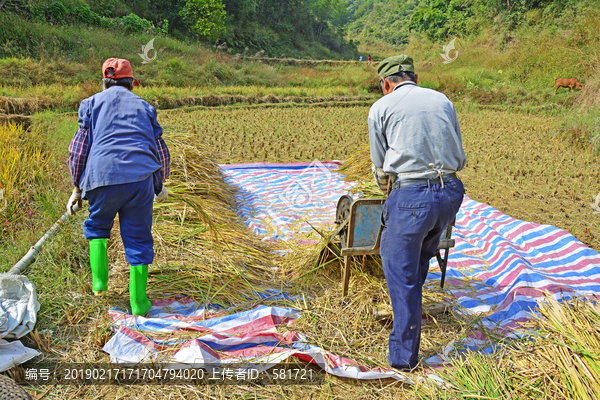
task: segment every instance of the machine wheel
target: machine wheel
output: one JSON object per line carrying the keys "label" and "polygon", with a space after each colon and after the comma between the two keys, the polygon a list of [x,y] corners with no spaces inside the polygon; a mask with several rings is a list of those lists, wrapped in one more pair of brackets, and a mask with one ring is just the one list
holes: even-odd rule
{"label": "machine wheel", "polygon": [[[337,205],[336,214],[336,218],[335,222],[338,227],[343,224],[345,220],[349,217],[350,213],[350,207],[354,200],[351,195],[343,195],[339,200]],[[340,231],[339,235],[341,242],[342,248],[347,247],[347,242],[348,224]]]}
{"label": "machine wheel", "polygon": [[11,379],[6,375],[0,374],[0,400],[32,400],[32,397],[19,385],[15,381]]}

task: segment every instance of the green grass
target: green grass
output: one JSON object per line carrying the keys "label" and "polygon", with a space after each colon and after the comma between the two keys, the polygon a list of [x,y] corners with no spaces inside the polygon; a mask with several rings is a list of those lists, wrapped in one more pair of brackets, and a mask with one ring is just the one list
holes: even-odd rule
{"label": "green grass", "polygon": [[[101,77],[101,65],[104,60],[111,57],[127,58],[131,61],[137,77],[146,84],[152,85],[195,86],[227,84],[239,82],[246,84],[258,84],[272,86],[277,84],[277,76],[271,73],[270,68],[252,62],[246,63],[231,62],[227,56],[218,55],[201,45],[179,41],[170,37],[141,34],[128,34],[95,28],[91,29],[67,25],[53,26],[49,24],[29,21],[13,14],[0,14],[0,24],[4,27],[0,32],[0,40],[5,44],[0,49],[0,65],[3,69],[0,84],[22,86],[59,83],[71,84],[89,81],[99,81]],[[138,54],[143,46],[153,38],[156,58],[153,62],[144,65]]]}
{"label": "green grass", "polygon": [[[100,82],[101,76],[100,70],[103,60],[112,57],[128,58],[131,62],[136,76],[144,85],[160,86],[194,87],[232,85],[288,86],[287,78],[272,67],[251,60],[243,61],[244,57],[231,53],[216,53],[208,45],[180,41],[170,37],[152,34],[125,34],[121,31],[117,31],[68,25],[53,25],[46,23],[30,21],[15,14],[3,13],[0,17],[0,44],[0,63],[3,73],[0,77],[0,84],[24,87],[40,84],[53,84],[58,83],[69,85],[90,81]],[[154,61],[144,64],[138,55],[144,45],[153,39],[155,51],[150,56],[157,55]]]}

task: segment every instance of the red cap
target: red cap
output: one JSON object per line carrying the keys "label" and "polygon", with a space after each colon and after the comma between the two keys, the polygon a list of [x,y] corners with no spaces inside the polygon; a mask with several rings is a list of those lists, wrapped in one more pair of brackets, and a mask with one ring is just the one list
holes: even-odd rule
{"label": "red cap", "polygon": [[[118,79],[123,78],[133,78],[134,86],[140,86],[139,82],[133,75],[132,68],[129,61],[125,59],[113,58],[109,58],[104,62],[102,67],[103,77],[108,78]],[[109,68],[114,68],[114,74],[109,74]]]}

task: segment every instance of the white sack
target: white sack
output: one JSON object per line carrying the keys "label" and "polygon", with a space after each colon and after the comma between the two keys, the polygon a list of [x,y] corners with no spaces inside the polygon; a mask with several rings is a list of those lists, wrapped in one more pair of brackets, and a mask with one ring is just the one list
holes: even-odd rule
{"label": "white sack", "polygon": [[41,353],[36,350],[25,347],[20,341],[8,342],[4,340],[0,339],[0,372],[3,372],[11,368],[15,365],[18,365],[31,359]]}
{"label": "white sack", "polygon": [[37,312],[40,307],[35,291],[35,286],[24,275],[10,275],[3,272],[0,276],[0,338],[19,339],[31,331],[35,324],[37,317]]}

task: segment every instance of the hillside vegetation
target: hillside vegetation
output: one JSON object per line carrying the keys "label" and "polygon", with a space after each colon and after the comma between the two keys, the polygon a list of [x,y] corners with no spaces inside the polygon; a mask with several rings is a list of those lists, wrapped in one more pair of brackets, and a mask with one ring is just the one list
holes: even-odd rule
{"label": "hillside vegetation", "polygon": [[477,36],[488,28],[507,37],[520,27],[531,26],[550,28],[557,30],[571,29],[576,21],[587,13],[590,8],[597,8],[597,2],[590,0],[579,1],[573,0],[465,0],[414,0],[400,1],[378,0],[348,0],[351,21],[348,27],[349,37],[370,45],[380,42],[398,46],[408,44],[412,33],[424,33],[428,38],[442,41],[452,37],[467,38]]}
{"label": "hillside vegetation", "polygon": [[[454,101],[479,104],[489,107],[523,107],[527,113],[564,113],[561,118],[563,123],[556,133],[565,136],[572,145],[581,146],[598,145],[600,137],[600,99],[598,95],[600,83],[600,4],[595,1],[541,0],[500,1],[494,0],[410,0],[403,2],[367,0],[350,0],[349,5],[352,21],[348,27],[348,35],[364,54],[371,53],[376,59],[402,52],[414,56],[421,85],[442,91]],[[583,90],[570,92],[568,88],[559,88],[555,97],[554,79],[576,77],[585,86]],[[452,42],[453,47],[444,48]]]}
{"label": "hillside vegetation", "polygon": [[167,36],[187,42],[216,43],[222,51],[252,55],[259,52],[272,56],[286,56],[321,58],[354,58],[355,47],[343,40],[343,28],[346,23],[346,3],[342,0],[285,0],[179,0],[175,1],[157,0],[142,1],[138,0],[5,0],[0,3],[0,8],[4,15],[0,20],[0,42],[6,44],[0,48],[0,56],[43,57],[50,50],[76,60],[83,48],[78,45],[83,38],[76,34],[65,37],[47,26],[59,26],[64,30],[74,32],[68,28],[78,27],[91,30],[104,29],[123,42],[124,34],[143,33]]}

